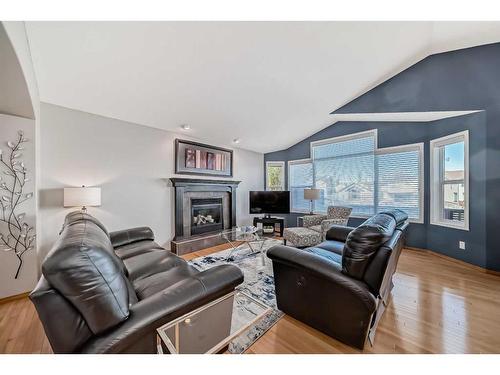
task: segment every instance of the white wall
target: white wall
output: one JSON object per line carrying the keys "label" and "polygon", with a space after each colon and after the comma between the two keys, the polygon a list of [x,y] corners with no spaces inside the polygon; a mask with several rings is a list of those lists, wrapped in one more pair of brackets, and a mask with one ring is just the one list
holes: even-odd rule
{"label": "white wall", "polygon": [[[18,264],[16,256],[11,252],[5,252],[0,249],[0,299],[6,297],[31,291],[37,282],[38,276],[37,259],[35,249],[27,252],[23,256],[24,261],[18,279],[14,279]],[[25,193],[34,192],[35,186],[34,182],[35,162],[35,146],[34,142],[35,132],[35,121],[19,117],[0,114],[0,148],[7,153],[7,141],[14,141],[17,139],[19,130],[23,130],[26,138],[29,140],[24,146],[22,158],[28,170],[28,177],[32,179],[25,184]],[[19,213],[26,212],[26,221],[33,226],[35,225],[35,218],[36,206],[35,199],[31,199],[20,205]],[[1,232],[5,234],[5,224],[0,222],[0,226]],[[2,181],[7,180],[8,177],[2,174]]]}
{"label": "white wall", "polygon": [[[40,186],[41,256],[45,255],[56,239],[65,215],[73,209],[62,208],[64,186],[102,186],[102,207],[89,208],[89,212],[99,218],[110,231],[137,226],[151,226],[160,245],[168,245],[174,234],[174,211],[173,188],[168,186],[168,178],[174,177],[174,138],[189,138],[184,134],[177,134],[43,103],[41,109],[41,157]],[[241,180],[238,190],[237,203],[237,224],[251,224],[251,217],[248,213],[248,191],[264,189],[263,154],[238,149],[234,149],[234,180]]]}
{"label": "white wall", "polygon": [[20,21],[3,21],[2,24],[5,29],[15,51],[24,75],[25,81],[30,95],[34,113],[36,118],[39,118],[40,108],[40,104],[38,87],[32,60],[30,48],[24,22]]}
{"label": "white wall", "polygon": [[[40,216],[38,215],[39,199],[38,195],[39,183],[39,176],[38,172],[40,168],[39,156],[40,150],[40,98],[37,79],[35,73],[25,22],[19,21],[3,21],[2,24],[8,36],[16,54],[24,76],[24,81],[30,94],[35,120],[35,135],[33,136],[35,145],[35,168],[33,171],[34,175],[35,187],[36,221],[36,230],[37,238],[41,238],[40,225]],[[37,254],[40,250],[37,241]],[[38,256],[38,263],[40,264],[41,260]]]}
{"label": "white wall", "polygon": [[31,97],[27,85],[25,81],[24,74],[15,50],[3,26],[0,22],[0,67],[1,65],[0,74],[0,113],[32,119],[35,118]]}

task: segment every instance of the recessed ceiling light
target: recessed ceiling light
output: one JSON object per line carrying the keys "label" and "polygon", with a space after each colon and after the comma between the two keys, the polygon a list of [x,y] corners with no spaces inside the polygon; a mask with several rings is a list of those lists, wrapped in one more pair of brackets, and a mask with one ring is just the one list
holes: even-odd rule
{"label": "recessed ceiling light", "polygon": [[238,144],[240,143],[240,139],[239,138],[235,138],[234,140],[233,138],[233,143]]}
{"label": "recessed ceiling light", "polygon": [[185,130],[189,130],[191,129],[190,125],[186,124],[183,124],[182,126],[181,124],[181,128]]}

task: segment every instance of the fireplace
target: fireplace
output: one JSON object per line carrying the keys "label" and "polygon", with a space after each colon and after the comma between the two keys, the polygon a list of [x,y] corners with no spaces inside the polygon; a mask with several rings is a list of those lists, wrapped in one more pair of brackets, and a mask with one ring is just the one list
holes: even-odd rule
{"label": "fireplace", "polygon": [[220,234],[222,230],[230,229],[236,226],[236,190],[240,181],[199,179],[189,178],[170,178],[175,194],[175,207],[174,211],[175,221],[175,236],[171,242],[171,250],[176,254],[181,255],[223,243]]}
{"label": "fireplace", "polygon": [[203,233],[221,230],[223,229],[223,206],[222,198],[191,198],[191,215],[192,219],[191,226],[191,235],[195,235]]}

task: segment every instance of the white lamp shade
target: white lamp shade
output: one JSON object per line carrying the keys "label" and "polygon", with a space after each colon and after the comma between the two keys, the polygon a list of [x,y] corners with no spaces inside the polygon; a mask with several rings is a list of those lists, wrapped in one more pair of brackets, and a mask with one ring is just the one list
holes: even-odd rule
{"label": "white lamp shade", "polygon": [[321,189],[316,189],[312,188],[310,189],[304,189],[304,199],[307,200],[316,200],[320,199],[320,195]]}
{"label": "white lamp shade", "polygon": [[101,187],[72,187],[70,188],[64,188],[64,207],[73,207],[96,206],[101,206]]}

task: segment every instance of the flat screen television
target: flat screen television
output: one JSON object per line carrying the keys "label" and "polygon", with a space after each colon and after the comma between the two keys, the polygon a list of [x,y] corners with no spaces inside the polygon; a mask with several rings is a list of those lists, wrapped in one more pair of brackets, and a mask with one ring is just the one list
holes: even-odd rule
{"label": "flat screen television", "polygon": [[290,214],[290,191],[250,191],[249,195],[250,209],[250,214],[264,214],[268,215],[273,214]]}

